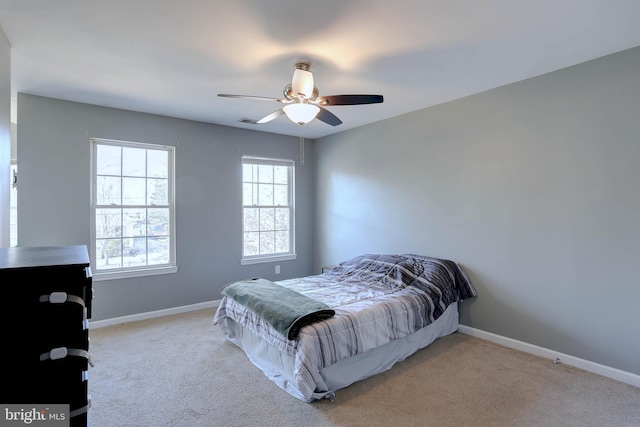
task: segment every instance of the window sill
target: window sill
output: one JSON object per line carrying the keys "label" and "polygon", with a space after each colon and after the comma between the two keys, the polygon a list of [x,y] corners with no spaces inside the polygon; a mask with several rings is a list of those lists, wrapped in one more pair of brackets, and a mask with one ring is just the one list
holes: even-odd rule
{"label": "window sill", "polygon": [[177,273],[178,269],[177,265],[176,266],[163,267],[135,270],[112,272],[106,271],[93,273],[92,278],[93,281],[101,281],[122,279],[138,277]]}
{"label": "window sill", "polygon": [[286,254],[288,255],[266,256],[265,257],[247,258],[241,259],[241,265],[248,265],[262,263],[275,262],[282,261],[293,260],[297,258],[297,254]]}

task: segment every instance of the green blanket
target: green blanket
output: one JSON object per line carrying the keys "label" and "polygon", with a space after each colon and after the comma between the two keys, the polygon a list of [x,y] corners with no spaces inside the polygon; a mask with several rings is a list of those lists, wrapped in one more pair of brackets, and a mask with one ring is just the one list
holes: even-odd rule
{"label": "green blanket", "polygon": [[335,311],[325,304],[295,291],[262,278],[256,278],[248,280],[236,282],[223,287],[222,294],[247,307],[263,318],[267,322],[277,331],[292,341],[296,338],[301,328],[307,324],[331,317],[335,314]]}

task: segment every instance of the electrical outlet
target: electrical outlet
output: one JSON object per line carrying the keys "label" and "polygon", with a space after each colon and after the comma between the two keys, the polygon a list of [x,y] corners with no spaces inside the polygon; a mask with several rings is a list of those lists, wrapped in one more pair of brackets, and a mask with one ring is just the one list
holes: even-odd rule
{"label": "electrical outlet", "polygon": [[275,274],[280,274],[280,265],[275,265]]}

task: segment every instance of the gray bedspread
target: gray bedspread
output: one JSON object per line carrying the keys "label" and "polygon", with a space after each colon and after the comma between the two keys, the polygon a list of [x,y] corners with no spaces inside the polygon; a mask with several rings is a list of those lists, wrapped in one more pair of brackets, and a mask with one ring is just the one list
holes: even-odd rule
{"label": "gray bedspread", "polygon": [[453,261],[411,254],[399,255],[370,254],[357,257],[339,264],[328,272],[319,275],[279,281],[277,283],[325,304],[336,311],[333,317],[303,326],[295,340],[289,340],[253,311],[224,295],[212,320],[227,333],[224,319],[229,318],[254,332],[272,345],[295,359],[294,376],[298,388],[306,401],[311,401],[315,388],[314,373],[341,360],[364,352],[415,332],[431,323],[441,315],[449,305],[461,300],[477,296],[477,292],[462,269]]}

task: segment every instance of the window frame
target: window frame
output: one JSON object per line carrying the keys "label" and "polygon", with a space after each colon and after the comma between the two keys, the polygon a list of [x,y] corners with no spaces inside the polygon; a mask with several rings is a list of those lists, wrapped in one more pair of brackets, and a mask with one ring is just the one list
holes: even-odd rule
{"label": "window frame", "polygon": [[[170,146],[150,143],[98,138],[90,138],[91,162],[91,181],[90,198],[91,212],[90,216],[91,236],[90,249],[93,280],[100,281],[174,273],[178,271],[176,256],[176,226],[175,203],[175,146]],[[165,264],[146,266],[124,267],[98,270],[97,265],[97,243],[96,220],[96,210],[103,206],[97,204],[97,145],[106,145],[151,150],[164,151],[168,153],[167,200],[169,211],[169,234],[170,238],[169,251],[169,261]],[[127,209],[127,205],[121,205],[121,209]],[[145,237],[149,237],[148,233]]]}
{"label": "window frame", "polygon": [[[284,159],[265,157],[247,155],[243,155],[241,161],[241,219],[242,223],[241,232],[241,265],[245,265],[292,260],[297,258],[295,246],[295,161],[290,159]],[[244,177],[244,166],[247,164],[281,166],[287,166],[287,179],[288,205],[286,206],[289,210],[289,252],[274,253],[255,255],[245,255],[245,232],[244,209],[248,207],[275,207],[281,208],[284,206],[254,204],[248,205],[244,205],[244,186],[245,182]]]}

